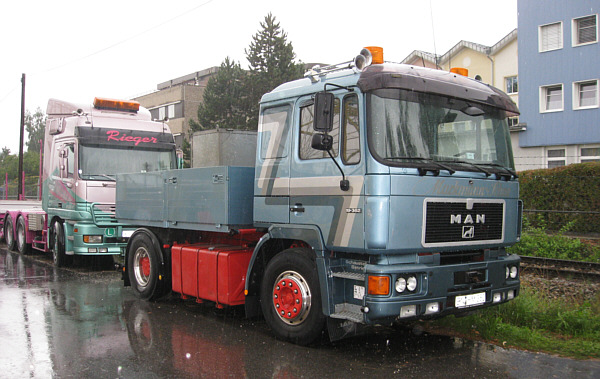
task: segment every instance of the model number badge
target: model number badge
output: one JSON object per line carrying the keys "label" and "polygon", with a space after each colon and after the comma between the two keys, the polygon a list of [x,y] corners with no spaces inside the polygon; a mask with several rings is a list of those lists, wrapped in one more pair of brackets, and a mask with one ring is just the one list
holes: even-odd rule
{"label": "model number badge", "polygon": [[354,214],[358,213],[362,213],[362,209],[360,208],[346,208],[346,213],[354,213]]}

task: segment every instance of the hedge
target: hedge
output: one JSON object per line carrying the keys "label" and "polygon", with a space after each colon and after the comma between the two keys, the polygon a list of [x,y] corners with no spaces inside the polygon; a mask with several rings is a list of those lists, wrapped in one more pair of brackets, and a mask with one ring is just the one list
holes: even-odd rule
{"label": "hedge", "polygon": [[[570,223],[568,231],[578,233],[600,233],[600,162],[585,163],[576,164],[550,169],[530,170],[519,173],[520,189],[520,197],[523,201],[525,210],[584,212],[588,213],[525,212],[524,214],[532,225],[543,223],[551,230],[560,230]],[[588,212],[598,212],[597,214]]]}

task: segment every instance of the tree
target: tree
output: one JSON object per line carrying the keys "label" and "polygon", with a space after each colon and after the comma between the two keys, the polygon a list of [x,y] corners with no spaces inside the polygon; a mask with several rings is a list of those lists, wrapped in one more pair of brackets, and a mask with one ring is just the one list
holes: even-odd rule
{"label": "tree", "polygon": [[2,164],[6,158],[7,157],[10,155],[10,150],[8,147],[4,147],[3,146],[2,151],[0,154],[0,164]]}
{"label": "tree", "polygon": [[29,152],[40,152],[40,140],[44,141],[44,132],[46,121],[46,116],[39,106],[33,116],[30,111],[27,111],[25,117],[25,128],[28,134],[28,139],[26,143],[28,153]]}
{"label": "tree", "polygon": [[222,63],[216,75],[210,78],[203,95],[203,102],[199,105],[197,113],[198,117],[198,122],[192,119],[188,122],[193,131],[212,129],[246,129],[247,123],[247,110],[243,103],[246,74],[239,64],[233,62],[228,56]]}
{"label": "tree", "polygon": [[270,12],[260,24],[262,28],[253,36],[250,46],[245,51],[250,67],[250,77],[246,87],[249,124],[256,128],[258,119],[259,102],[262,95],[270,91],[280,84],[303,77],[304,64],[294,62],[295,56],[291,42],[287,42],[287,34],[283,30]]}

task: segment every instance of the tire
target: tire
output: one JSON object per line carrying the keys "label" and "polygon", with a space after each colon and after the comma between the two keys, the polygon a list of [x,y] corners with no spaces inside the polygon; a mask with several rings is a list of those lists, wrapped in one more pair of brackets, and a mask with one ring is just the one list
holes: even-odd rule
{"label": "tire", "polygon": [[17,248],[20,253],[24,255],[30,254],[31,250],[31,244],[26,244],[26,233],[27,233],[25,221],[22,216],[17,219],[17,236],[16,240]]}
{"label": "tire", "polygon": [[134,235],[127,252],[127,266],[128,276],[131,286],[135,293],[140,299],[147,300],[154,300],[163,295],[165,288],[163,282],[159,280],[160,256],[161,252],[157,251],[157,248],[148,234],[144,233]]}
{"label": "tire", "polygon": [[72,256],[67,256],[65,252],[65,236],[63,224],[60,221],[56,220],[53,227],[53,239],[54,245],[52,250],[53,252],[53,259],[55,267],[65,267],[70,265],[72,261]]}
{"label": "tire", "polygon": [[15,251],[16,249],[16,241],[14,237],[14,227],[12,219],[10,215],[7,215],[4,221],[4,236],[8,251],[9,250]]}
{"label": "tire", "polygon": [[279,253],[268,263],[261,285],[261,306],[265,320],[277,337],[301,345],[307,345],[316,341],[322,334],[326,319],[322,311],[318,276],[313,254],[310,250],[303,248],[292,248]]}

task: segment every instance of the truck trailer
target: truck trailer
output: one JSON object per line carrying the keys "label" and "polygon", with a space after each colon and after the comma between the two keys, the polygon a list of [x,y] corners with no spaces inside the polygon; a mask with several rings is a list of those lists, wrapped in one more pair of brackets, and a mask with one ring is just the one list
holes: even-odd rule
{"label": "truck trailer", "polygon": [[9,249],[26,254],[33,249],[44,252],[52,252],[55,266],[65,266],[71,262],[74,255],[98,256],[102,255],[123,256],[128,236],[134,230],[116,222],[114,215],[116,178],[115,174],[123,172],[146,172],[176,168],[176,156],[173,136],[165,122],[151,121],[150,113],[137,102],[96,97],[92,105],[84,105],[53,99],[48,101],[43,154],[41,201],[12,201],[0,200],[0,238],[4,238]]}
{"label": "truck trailer", "polygon": [[263,316],[277,338],[300,344],[311,344],[327,329],[332,340],[360,333],[373,326],[464,313],[513,300],[520,293],[519,258],[505,250],[520,239],[522,210],[509,133],[508,118],[519,114],[516,105],[500,90],[457,73],[384,62],[381,48],[366,48],[353,60],[337,65],[311,68],[302,79],[280,85],[261,98],[255,167],[212,167],[117,175],[116,216],[119,222],[139,226],[128,241],[122,279],[140,298],[150,300],[171,292],[202,302],[213,302],[217,307],[244,305],[247,317]]}

